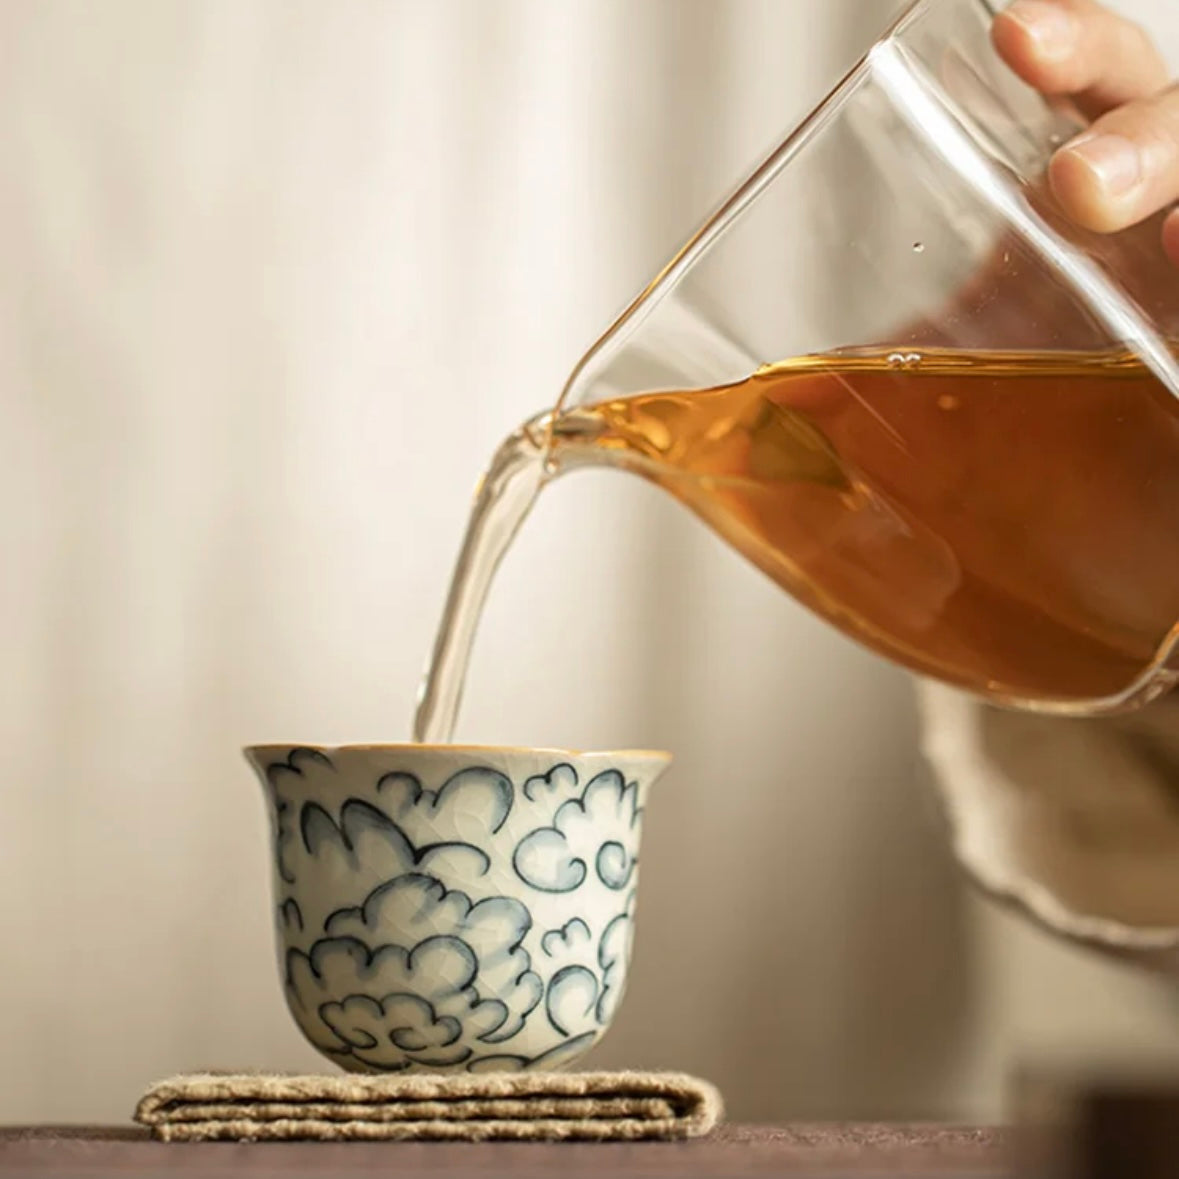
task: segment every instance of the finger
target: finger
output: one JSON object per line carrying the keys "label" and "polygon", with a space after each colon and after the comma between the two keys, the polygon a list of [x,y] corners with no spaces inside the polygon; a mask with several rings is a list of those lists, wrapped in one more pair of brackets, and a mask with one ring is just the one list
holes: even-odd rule
{"label": "finger", "polygon": [[1094,118],[1120,105],[1155,93],[1168,84],[1169,72],[1159,51],[1141,27],[1092,0],[1018,0],[995,18],[992,35],[997,50],[1012,69],[1031,86],[1048,96],[1071,96],[1086,116]]}
{"label": "finger", "polygon": [[1165,221],[1163,229],[1163,243],[1168,256],[1174,265],[1179,266],[1179,209],[1176,209]]}
{"label": "finger", "polygon": [[1055,195],[1067,215],[1083,226],[1099,232],[1114,232],[1139,222],[1179,198],[1179,86],[1151,98],[1140,100],[1103,115],[1091,129],[1055,154],[1048,175]]}

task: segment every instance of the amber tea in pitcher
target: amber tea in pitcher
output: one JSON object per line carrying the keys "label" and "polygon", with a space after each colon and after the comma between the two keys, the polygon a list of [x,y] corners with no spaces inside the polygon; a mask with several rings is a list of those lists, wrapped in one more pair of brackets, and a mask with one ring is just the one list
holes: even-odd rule
{"label": "amber tea in pitcher", "polygon": [[[934,352],[921,355],[892,352],[803,358],[765,368],[743,382],[712,390],[652,393],[606,402],[582,410],[556,448],[589,445],[665,488],[789,592],[868,645],[914,669],[979,691],[1048,699],[1096,699],[1119,693],[1155,658],[1179,616],[1179,402],[1139,360],[1123,352],[1066,355]],[[1159,536],[1177,539],[1170,549],[1157,547]]]}

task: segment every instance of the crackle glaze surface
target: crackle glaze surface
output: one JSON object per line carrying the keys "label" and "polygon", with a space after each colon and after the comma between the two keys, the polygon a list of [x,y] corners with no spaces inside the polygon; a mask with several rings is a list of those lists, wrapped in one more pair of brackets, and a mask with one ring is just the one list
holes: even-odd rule
{"label": "crackle glaze surface", "polygon": [[266,789],[273,832],[275,907],[284,994],[295,1020],[314,1047],[346,1070],[370,1072],[458,1069],[477,1071],[560,1067],[580,1057],[604,1033],[623,992],[632,941],[639,843],[646,792],[668,764],[668,756],[654,753],[587,754],[469,747],[361,746],[332,749],[266,745],[246,750]]}

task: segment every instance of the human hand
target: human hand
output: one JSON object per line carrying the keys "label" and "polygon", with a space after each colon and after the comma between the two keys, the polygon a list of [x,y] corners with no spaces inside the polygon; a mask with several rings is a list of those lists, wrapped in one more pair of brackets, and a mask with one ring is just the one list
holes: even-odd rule
{"label": "human hand", "polygon": [[[1049,97],[1067,97],[1094,122],[1091,128],[1056,153],[1048,173],[1053,192],[1064,212],[1084,228],[1104,233],[1125,229],[1179,201],[1179,90],[1156,46],[1140,27],[1093,0],[1017,0],[994,20],[993,39],[999,54],[1024,81]],[[1179,266],[1179,212],[1177,208],[1163,222],[1163,244],[1171,260]]]}

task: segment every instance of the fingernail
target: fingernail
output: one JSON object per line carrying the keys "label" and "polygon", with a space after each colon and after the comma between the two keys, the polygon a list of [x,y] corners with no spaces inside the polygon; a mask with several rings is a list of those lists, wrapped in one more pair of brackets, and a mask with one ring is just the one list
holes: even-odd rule
{"label": "fingernail", "polygon": [[1016,0],[1005,12],[1006,16],[1021,25],[1034,41],[1042,54],[1053,58],[1065,56],[1073,50],[1078,38],[1078,29],[1070,12],[1050,0]]}
{"label": "fingernail", "polygon": [[1113,134],[1096,134],[1078,139],[1062,150],[1079,159],[1092,172],[1107,195],[1120,196],[1129,192],[1141,182],[1144,173],[1142,154],[1137,144],[1125,137]]}

